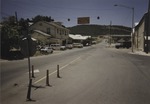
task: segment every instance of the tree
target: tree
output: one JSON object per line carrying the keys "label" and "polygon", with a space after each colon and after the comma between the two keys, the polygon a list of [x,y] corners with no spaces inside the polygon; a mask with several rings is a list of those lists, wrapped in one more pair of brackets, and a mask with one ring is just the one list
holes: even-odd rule
{"label": "tree", "polygon": [[35,17],[31,19],[33,20],[28,19],[24,19],[22,18],[18,21],[16,17],[15,16],[11,16],[3,18],[1,30],[1,55],[4,56],[8,56],[9,54],[10,49],[15,48],[17,49],[21,47],[20,46],[19,42],[21,38],[22,37],[26,37],[28,34],[29,22],[33,22],[34,23],[40,21],[45,21],[49,22],[54,21],[51,17],[38,15]]}
{"label": "tree", "polygon": [[39,21],[45,21],[50,22],[55,20],[51,18],[52,17],[38,15],[33,18],[32,19],[33,23],[35,23]]}
{"label": "tree", "polygon": [[18,27],[17,25],[15,16],[11,16],[7,18],[4,18],[4,21],[2,22],[1,35],[1,54],[5,56],[8,55],[10,49],[14,47],[18,47],[19,36]]}
{"label": "tree", "polygon": [[22,18],[19,20],[19,27],[22,29],[28,29],[28,20],[26,20]]}

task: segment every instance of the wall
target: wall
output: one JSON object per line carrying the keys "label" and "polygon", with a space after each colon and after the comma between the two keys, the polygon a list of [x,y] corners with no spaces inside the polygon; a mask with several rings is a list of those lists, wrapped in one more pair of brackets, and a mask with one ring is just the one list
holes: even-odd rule
{"label": "wall", "polygon": [[60,25],[54,23],[39,21],[41,22],[38,22],[34,24],[30,27],[30,30],[39,30],[50,35],[51,37],[52,39],[53,37],[52,41],[53,43],[64,44],[65,44],[66,41],[67,43],[68,38],[69,30],[66,28]]}
{"label": "wall", "polygon": [[134,39],[135,43],[135,48],[140,51],[144,51],[144,38],[145,24],[145,19],[143,19],[143,20],[136,30],[135,31],[135,41]]}

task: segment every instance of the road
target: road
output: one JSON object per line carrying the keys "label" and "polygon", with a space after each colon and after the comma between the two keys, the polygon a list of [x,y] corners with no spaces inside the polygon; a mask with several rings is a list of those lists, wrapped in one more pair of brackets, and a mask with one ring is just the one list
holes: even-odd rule
{"label": "road", "polygon": [[[34,65],[37,72],[35,75],[36,78],[33,78],[33,86],[40,86],[40,88],[32,88],[32,92],[31,95],[32,99],[37,100],[32,103],[39,104],[98,104],[150,104],[150,70],[150,57],[130,54],[129,55],[128,50],[122,49],[119,50],[111,48],[105,48],[105,43],[101,43],[94,46],[82,48],[83,49],[76,49],[65,51],[59,53],[46,56],[35,57],[31,58],[31,64]],[[2,67],[1,74],[2,72],[2,104],[27,104],[32,102],[26,102],[26,97],[28,81],[28,70],[27,59],[18,61],[4,62],[1,63]],[[45,81],[45,77],[46,73],[45,73],[48,68],[50,72],[50,84],[53,86],[51,87],[46,86]],[[56,67],[59,63],[60,67],[60,74],[61,78],[56,78]]]}

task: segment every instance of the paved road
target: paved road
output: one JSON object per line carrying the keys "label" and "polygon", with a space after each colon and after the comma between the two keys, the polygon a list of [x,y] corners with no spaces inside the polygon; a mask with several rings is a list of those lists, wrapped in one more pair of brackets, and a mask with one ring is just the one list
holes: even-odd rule
{"label": "paved road", "polygon": [[[77,49],[63,52],[57,54],[41,57],[31,59],[32,63],[40,72],[35,74],[36,78],[33,79],[33,84],[36,86],[40,86],[42,87],[37,89],[32,87],[32,99],[35,99],[35,104],[96,104],[150,104],[150,70],[150,57],[128,54],[127,50],[118,50],[110,48],[105,48],[103,44],[98,44],[98,45],[81,49]],[[26,60],[21,60],[21,61],[2,63],[2,80],[2,104],[27,104],[32,102],[26,102],[27,85],[28,81],[27,64]],[[45,86],[45,80],[44,78],[46,69],[50,69],[50,83],[52,87]],[[56,66],[59,62],[60,68],[60,76],[63,78],[56,78],[56,72],[55,74]],[[13,86],[14,82],[18,84],[17,86]],[[10,73],[12,73],[12,77],[9,77]],[[3,82],[7,81],[7,83]]]}
{"label": "paved road", "polygon": [[[69,63],[69,62],[77,57],[78,57],[92,49],[94,48],[92,47],[89,47],[81,49],[76,49],[64,51],[56,52],[56,54],[52,54],[43,56],[35,57],[31,57],[31,65],[34,65],[35,69],[38,69],[40,72],[45,71],[47,70],[45,69],[51,69],[56,68],[57,65],[63,66],[64,64]],[[19,76],[26,74],[24,73],[28,73],[28,60],[26,59],[22,60],[16,61],[9,61],[1,62],[1,66],[2,80],[1,79],[2,83],[2,86],[4,86],[8,83],[13,81],[12,80],[18,79],[18,77],[21,77]],[[28,74],[27,77],[28,79]]]}

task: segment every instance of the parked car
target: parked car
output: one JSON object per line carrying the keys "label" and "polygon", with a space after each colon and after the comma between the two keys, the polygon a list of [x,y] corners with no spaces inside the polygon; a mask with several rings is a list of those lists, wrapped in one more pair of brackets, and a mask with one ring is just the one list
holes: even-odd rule
{"label": "parked car", "polygon": [[38,50],[36,51],[40,51],[42,47],[41,45],[37,45],[36,49]]}
{"label": "parked car", "polygon": [[60,46],[60,50],[66,50],[66,46]]}
{"label": "parked car", "polygon": [[115,46],[115,48],[119,49],[122,45],[122,43],[116,43]]}
{"label": "parked car", "polygon": [[50,47],[43,47],[45,48],[41,48],[40,52],[41,50],[41,53],[47,54],[48,53],[53,53],[53,49]]}
{"label": "parked car", "polygon": [[96,44],[97,42],[96,41],[92,41],[92,44]]}
{"label": "parked car", "polygon": [[61,46],[60,44],[51,44],[52,49],[55,50],[60,50]]}
{"label": "parked car", "polygon": [[83,48],[83,44],[79,43],[73,43],[73,47],[76,48]]}
{"label": "parked car", "polygon": [[68,49],[72,49],[73,47],[73,45],[71,44],[67,44],[66,47]]}
{"label": "parked car", "polygon": [[120,43],[116,43],[115,47],[118,49],[121,48],[130,48],[131,46],[131,42],[124,42]]}

